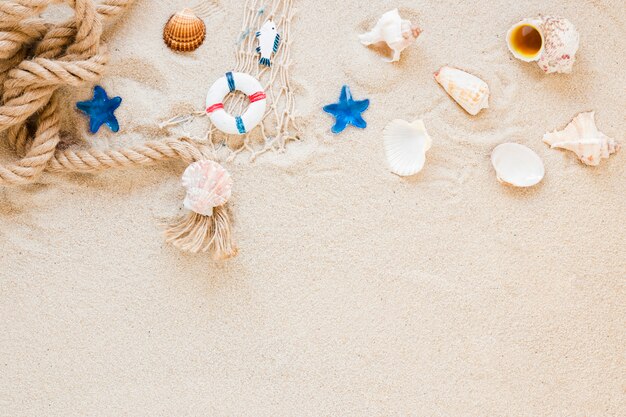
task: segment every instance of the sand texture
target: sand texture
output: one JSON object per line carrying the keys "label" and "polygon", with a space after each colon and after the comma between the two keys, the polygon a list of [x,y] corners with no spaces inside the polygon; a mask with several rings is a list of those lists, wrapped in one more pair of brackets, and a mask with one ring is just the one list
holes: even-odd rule
{"label": "sand texture", "polygon": [[[164,243],[161,223],[181,213],[184,191],[178,182],[185,165],[175,162],[147,168],[90,175],[44,175],[37,185],[0,190],[0,417],[102,416],[626,416],[626,152],[617,153],[598,167],[585,167],[569,152],[550,149],[540,140],[545,132],[563,128],[576,114],[594,109],[600,130],[624,144],[626,140],[626,10],[623,0],[364,1],[296,0],[298,11],[292,25],[292,79],[303,136],[283,153],[266,153],[251,164],[244,153],[224,166],[234,175],[233,213],[240,256],[226,263],[214,263],[207,255],[187,255]],[[171,13],[189,4],[183,0],[139,0],[107,36],[113,59],[102,86],[125,99],[118,113],[121,132],[86,135],[87,121],[73,109],[73,102],[90,98],[90,87],[65,91],[65,129],[101,149],[167,137],[156,125],[182,111],[202,108],[209,85],[233,66],[245,0],[220,0],[206,17],[208,41],[193,54],[174,54],[163,45],[160,30]],[[514,60],[503,41],[510,24],[540,13],[569,17],[581,32],[581,46],[573,74],[545,76],[537,66]],[[394,118],[423,119],[434,143],[422,173],[402,179],[388,172],[381,131]],[[395,5],[425,31],[397,64],[383,63],[375,50],[361,46],[356,37]],[[529,190],[508,189],[497,182],[488,156],[495,146],[508,140],[525,144],[538,153],[547,168],[544,182]],[[489,109],[472,118],[450,99],[432,77],[442,65],[456,65],[484,79],[493,91]],[[337,100],[342,84],[349,84],[356,99],[370,98],[366,131],[350,127],[338,137],[329,133],[333,119],[320,108]],[[14,158],[1,140],[0,161]],[[207,121],[199,119],[192,127],[201,131]]]}

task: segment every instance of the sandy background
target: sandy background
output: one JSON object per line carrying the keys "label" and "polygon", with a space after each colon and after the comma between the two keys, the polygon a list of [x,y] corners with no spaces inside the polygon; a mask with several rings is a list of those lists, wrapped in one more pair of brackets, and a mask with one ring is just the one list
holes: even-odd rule
{"label": "sandy background", "polygon": [[[625,340],[626,304],[626,151],[594,168],[581,166],[572,154],[548,149],[540,140],[545,131],[564,127],[579,111],[595,110],[599,129],[623,143],[626,126],[626,11],[623,0],[451,1],[299,1],[293,28],[293,81],[305,135],[282,155],[267,155],[250,165],[244,157],[226,165],[237,182],[233,202],[240,257],[220,265],[201,255],[186,255],[164,244],[158,222],[182,212],[181,164],[97,175],[44,176],[39,185],[0,191],[0,416],[397,416],[404,415],[613,416],[626,415]],[[103,86],[126,100],[119,111],[122,133],[85,136],[94,146],[105,147],[163,137],[153,126],[185,106],[201,107],[209,84],[234,65],[234,43],[241,25],[243,0],[223,0],[219,11],[208,19],[209,41],[193,55],[175,55],[161,43],[161,27],[170,14],[188,2],[140,0],[110,36],[114,60]],[[541,12],[567,16],[580,30],[582,44],[572,76],[544,76],[537,66],[512,59],[503,39],[510,24]],[[380,134],[391,118],[423,118],[434,142],[423,173],[405,180],[388,173]],[[375,52],[359,45],[355,37],[395,5],[421,25],[426,32],[398,65],[383,64]],[[545,160],[546,181],[527,192],[498,185],[489,161],[490,149],[507,140],[527,144]],[[449,99],[431,75],[444,64],[457,65],[485,79],[492,89],[491,108],[473,119]],[[337,99],[342,83],[350,84],[356,99],[371,98],[365,132],[350,128],[338,138],[329,134],[332,119],[319,108]],[[74,101],[90,96],[89,89],[68,92],[68,117],[82,130],[87,123],[71,109]]]}

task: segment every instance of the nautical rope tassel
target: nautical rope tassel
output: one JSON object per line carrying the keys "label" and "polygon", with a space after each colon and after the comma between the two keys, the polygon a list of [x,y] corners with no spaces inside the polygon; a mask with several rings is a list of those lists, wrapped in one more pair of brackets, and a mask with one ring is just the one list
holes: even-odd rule
{"label": "nautical rope tassel", "polygon": [[226,259],[237,255],[237,249],[232,240],[230,211],[227,204],[231,196],[233,182],[229,173],[217,162],[206,160],[201,160],[190,165],[185,171],[182,178],[182,185],[187,191],[184,203],[185,208],[191,211],[187,215],[183,216],[167,227],[166,232],[167,242],[185,251],[193,253],[201,252],[211,252],[215,260]]}

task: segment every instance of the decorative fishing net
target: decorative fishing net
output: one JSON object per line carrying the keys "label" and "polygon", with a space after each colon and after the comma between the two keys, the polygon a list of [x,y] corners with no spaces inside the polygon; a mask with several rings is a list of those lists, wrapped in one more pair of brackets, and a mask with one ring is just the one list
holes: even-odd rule
{"label": "decorative fishing net", "polygon": [[[211,124],[204,137],[193,137],[185,132],[190,139],[211,146],[217,158],[218,151],[225,148],[228,152],[227,160],[232,160],[242,153],[249,155],[250,161],[254,161],[258,156],[270,151],[277,152],[284,151],[286,144],[299,139],[300,131],[295,115],[295,96],[290,84],[289,69],[291,65],[291,25],[295,12],[293,0],[273,0],[270,5],[266,0],[247,0],[244,9],[243,23],[239,37],[232,43],[236,50],[236,62],[233,68],[224,68],[224,72],[231,70],[251,75],[260,81],[267,96],[267,109],[263,121],[250,132],[242,136],[223,134]],[[273,55],[271,68],[259,65],[259,56],[256,52],[257,44],[255,34],[268,19],[273,19],[281,38],[277,52]],[[218,0],[203,0],[193,10],[201,17],[210,20],[224,11]],[[231,114],[238,115],[244,112],[248,103],[247,97],[239,92],[228,96],[225,101],[225,110]],[[179,115],[161,124],[161,128],[177,126],[182,127],[196,117],[206,115],[203,110],[189,114]]]}

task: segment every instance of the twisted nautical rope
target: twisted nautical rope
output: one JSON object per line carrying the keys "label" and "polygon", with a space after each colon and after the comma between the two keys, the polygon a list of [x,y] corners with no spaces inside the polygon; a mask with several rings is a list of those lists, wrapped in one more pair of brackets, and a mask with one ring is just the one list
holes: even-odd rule
{"label": "twisted nautical rope", "polygon": [[[60,172],[90,172],[112,168],[121,168],[148,164],[167,159],[180,159],[191,162],[202,158],[205,150],[189,140],[181,139],[147,142],[142,145],[124,149],[110,151],[59,149],[60,136],[59,111],[57,92],[62,87],[92,85],[101,79],[108,60],[107,48],[102,42],[103,22],[124,12],[136,0],[105,0],[98,5],[92,0],[1,0],[0,8],[0,133],[6,132],[9,145],[21,159],[9,165],[0,165],[0,185],[15,185],[31,183],[45,170]],[[55,25],[47,22],[39,16],[50,4],[66,3],[74,9],[74,16],[68,21]]]}

